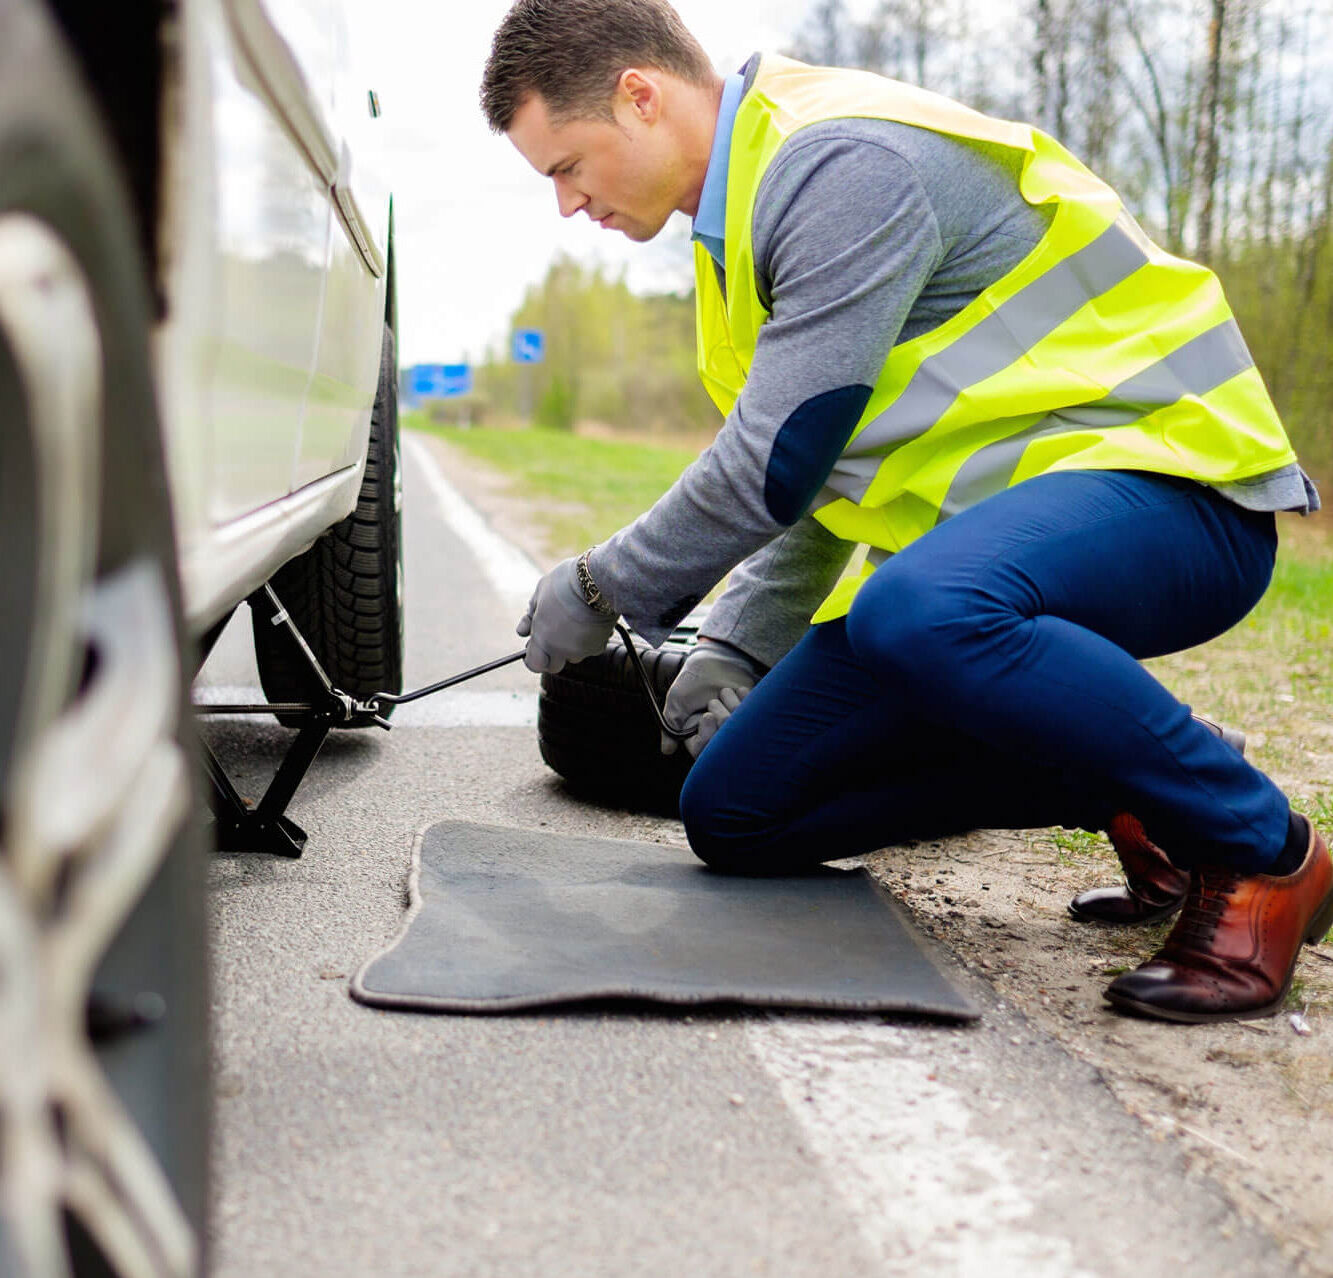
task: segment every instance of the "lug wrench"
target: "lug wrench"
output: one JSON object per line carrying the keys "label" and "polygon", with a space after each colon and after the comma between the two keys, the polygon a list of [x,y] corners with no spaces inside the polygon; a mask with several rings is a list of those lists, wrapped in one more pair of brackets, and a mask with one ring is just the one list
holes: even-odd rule
{"label": "lug wrench", "polygon": [[[378,725],[388,730],[392,725],[378,713],[383,706],[405,704],[425,697],[522,659],[527,652],[523,649],[451,677],[410,692],[398,694],[376,693],[356,704],[357,711],[370,714]],[[648,700],[653,709],[661,730],[674,740],[681,741],[695,734],[693,730],[683,732],[668,725],[641,657],[626,627],[617,621],[616,626]]]}
{"label": "lug wrench", "polygon": [[391,724],[378,713],[381,707],[410,703],[476,677],[520,660],[525,656],[526,648],[453,676],[407,693],[393,694],[385,692],[374,693],[363,701],[355,703],[358,711],[370,714],[376,723],[387,730],[391,728]]}
{"label": "lug wrench", "polygon": [[[374,723],[387,731],[393,725],[380,713],[384,707],[410,703],[521,660],[526,654],[525,648],[450,677],[406,693],[377,692],[357,701],[334,687],[270,587],[265,586],[276,610],[274,624],[285,624],[323,686],[325,692],[340,708],[342,721],[349,721],[357,714],[367,714]],[[624,624],[617,622],[616,626],[661,731],[678,742],[694,735],[694,730],[682,731],[670,726],[666,721],[649,676],[637,648]],[[308,703],[280,703],[255,705],[195,704],[195,711],[204,715],[247,714],[314,714],[316,708]]]}
{"label": "lug wrench", "polygon": [[[210,797],[218,832],[219,847],[229,851],[261,851],[289,857],[300,857],[306,842],[305,832],[285,815],[285,810],[331,728],[363,714],[387,732],[392,726],[380,711],[390,706],[415,701],[523,659],[526,648],[437,682],[406,693],[377,692],[360,701],[334,686],[270,587],[265,586],[265,597],[273,608],[272,624],[287,626],[319,682],[326,698],[322,706],[311,703],[271,703],[259,705],[194,704],[197,715],[286,714],[298,719],[302,728],[257,806],[247,802],[237,792],[205,741],[199,742],[211,783]],[[624,624],[615,624],[662,732],[680,742],[692,734],[668,726],[643,661]]]}

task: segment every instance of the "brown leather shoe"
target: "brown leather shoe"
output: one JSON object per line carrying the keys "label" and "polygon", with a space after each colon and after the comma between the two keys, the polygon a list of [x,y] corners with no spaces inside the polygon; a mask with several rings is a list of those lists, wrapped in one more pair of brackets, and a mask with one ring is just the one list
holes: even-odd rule
{"label": "brown leather shoe", "polygon": [[[1182,907],[1189,884],[1189,874],[1173,865],[1162,851],[1148,839],[1140,822],[1129,813],[1120,813],[1113,819],[1108,834],[1125,874],[1125,881],[1120,885],[1090,889],[1079,894],[1069,903],[1068,911],[1075,919],[1119,926],[1149,924],[1169,917]],[[1245,735],[1199,715],[1191,716],[1243,755],[1245,751]]]}
{"label": "brown leather shoe", "polygon": [[1324,839],[1307,820],[1310,833],[1306,856],[1300,868],[1290,876],[1246,875],[1214,866],[1195,870],[1185,906],[1161,950],[1141,966],[1114,979],[1103,996],[1119,1009],[1149,1017],[1187,1023],[1261,1017],[1279,1011],[1289,991],[1301,943],[1318,941],[1333,924],[1333,863]]}
{"label": "brown leather shoe", "polygon": [[1131,814],[1122,812],[1111,821],[1108,836],[1117,853],[1126,879],[1121,885],[1091,889],[1077,895],[1068,905],[1069,913],[1076,919],[1115,925],[1145,924],[1168,918],[1182,907],[1190,881],[1189,873],[1174,866],[1160,849],[1148,839],[1141,823]]}

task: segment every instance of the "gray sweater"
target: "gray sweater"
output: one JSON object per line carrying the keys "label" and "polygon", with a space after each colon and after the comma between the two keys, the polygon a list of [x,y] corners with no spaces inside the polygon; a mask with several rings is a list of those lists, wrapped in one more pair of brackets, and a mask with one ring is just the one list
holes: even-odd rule
{"label": "gray sweater", "polygon": [[[753,240],[757,287],[771,314],[761,329],[747,384],[714,441],[650,510],[593,551],[589,566],[600,588],[634,629],[657,645],[728,571],[729,586],[710,612],[703,633],[733,644],[767,666],[776,663],[805,632],[812,614],[844,569],[853,547],[833,537],[808,514],[858,420],[892,347],[939,326],[1021,261],[1046,231],[1048,212],[1029,206],[1018,191],[1019,158],[1015,153],[884,120],[833,120],[803,129],[783,144],[762,180],[754,213]],[[1316,492],[1297,466],[1221,491],[1249,509],[1318,509]]]}

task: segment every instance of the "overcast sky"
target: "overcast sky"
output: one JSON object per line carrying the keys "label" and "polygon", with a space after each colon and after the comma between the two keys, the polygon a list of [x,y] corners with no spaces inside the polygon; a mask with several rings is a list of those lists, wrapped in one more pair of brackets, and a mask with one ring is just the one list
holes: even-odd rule
{"label": "overcast sky", "polygon": [[[535,174],[507,140],[489,133],[477,103],[478,86],[493,33],[510,0],[353,0],[352,29],[382,102],[383,165],[394,189],[400,302],[399,358],[402,363],[479,361],[489,343],[507,334],[507,321],[527,285],[540,279],[553,256],[562,249],[585,260],[628,264],[632,286],[648,287],[678,276],[684,249],[679,235],[673,237],[676,269],[672,272],[671,226],[651,245],[633,245],[618,232],[601,230],[583,217],[560,219],[551,182]],[[754,49],[781,47],[802,22],[809,0],[676,0],[676,7],[722,71],[734,70]]]}

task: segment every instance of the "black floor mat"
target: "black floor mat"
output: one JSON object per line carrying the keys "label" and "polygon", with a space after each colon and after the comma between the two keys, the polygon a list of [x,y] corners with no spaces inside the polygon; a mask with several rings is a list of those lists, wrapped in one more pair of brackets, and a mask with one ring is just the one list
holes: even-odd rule
{"label": "black floor mat", "polygon": [[925,954],[923,941],[902,910],[863,870],[824,869],[809,875],[780,878],[741,878],[713,874],[686,850],[662,845],[447,822],[426,829],[415,847],[411,909],[398,939],[357,973],[350,990],[360,1002],[384,1008],[495,1013],[552,1004],[618,998],[690,1005],[719,1002],[800,1008],[908,1012],[970,1020],[978,1015]]}

